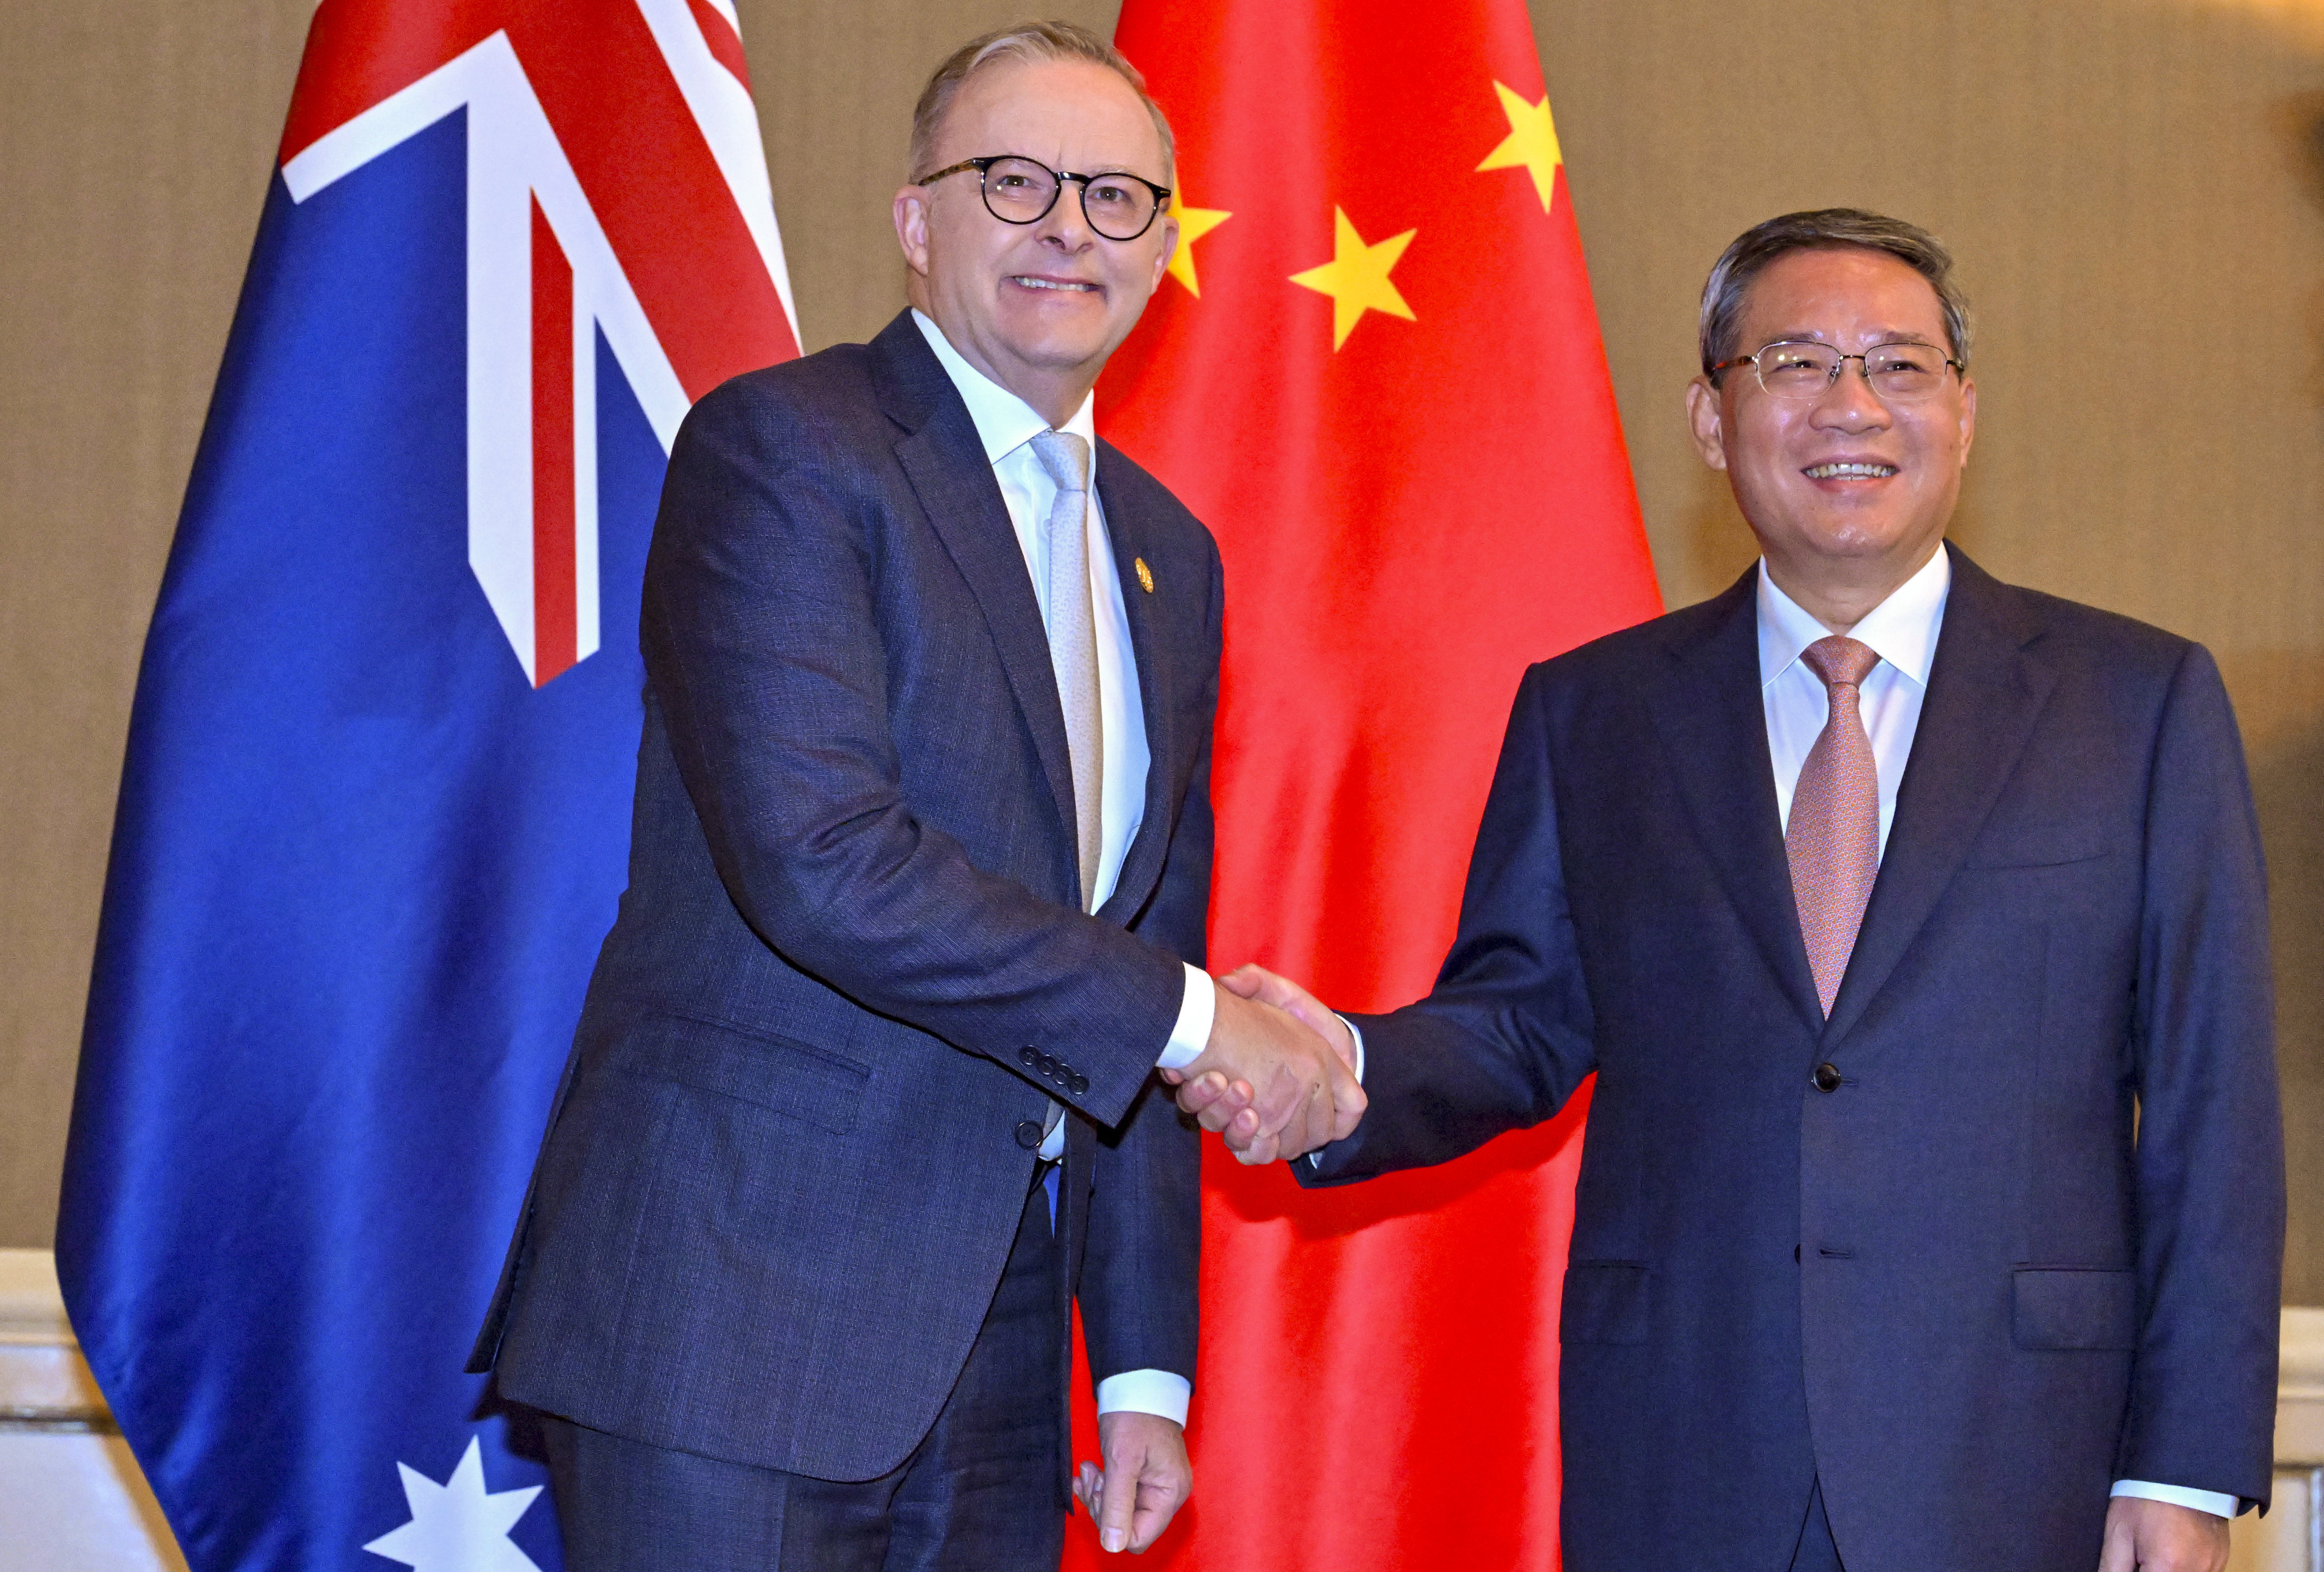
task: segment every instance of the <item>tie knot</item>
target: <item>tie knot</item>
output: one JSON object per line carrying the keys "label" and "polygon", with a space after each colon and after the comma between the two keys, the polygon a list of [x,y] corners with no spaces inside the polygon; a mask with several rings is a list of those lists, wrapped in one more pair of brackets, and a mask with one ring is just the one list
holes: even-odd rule
{"label": "tie knot", "polygon": [[1828,689],[1842,685],[1858,686],[1881,658],[1870,647],[1845,636],[1834,635],[1817,640],[1802,652],[1801,658],[1825,684]]}
{"label": "tie knot", "polygon": [[1047,429],[1030,439],[1038,460],[1061,492],[1082,492],[1087,490],[1088,446],[1078,435]]}

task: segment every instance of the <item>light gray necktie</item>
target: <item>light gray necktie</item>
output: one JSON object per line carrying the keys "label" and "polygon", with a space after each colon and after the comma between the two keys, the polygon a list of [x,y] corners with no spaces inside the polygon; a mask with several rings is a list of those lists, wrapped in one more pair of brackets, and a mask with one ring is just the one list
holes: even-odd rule
{"label": "light gray necktie", "polygon": [[1081,896],[1084,910],[1093,906],[1101,854],[1103,761],[1096,639],[1086,541],[1088,446],[1079,436],[1049,429],[1031,438],[1036,455],[1058,489],[1047,521],[1048,569],[1047,633],[1067,739],[1074,791]]}

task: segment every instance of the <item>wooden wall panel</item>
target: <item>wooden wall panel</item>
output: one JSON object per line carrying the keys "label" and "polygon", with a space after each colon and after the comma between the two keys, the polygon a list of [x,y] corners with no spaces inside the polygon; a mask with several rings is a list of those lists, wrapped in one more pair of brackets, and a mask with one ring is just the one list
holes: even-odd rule
{"label": "wooden wall panel", "polygon": [[[1847,202],[1926,223],[1954,243],[1976,312],[1983,427],[1956,536],[2002,576],[2126,611],[2206,640],[2218,654],[2245,721],[2273,868],[2294,1202],[2290,1297],[2324,1303],[2324,0],[1874,0],[1840,12],[1761,0],[1535,1],[1533,11],[1659,571],[1672,604],[1713,593],[1750,560],[1751,545],[1720,483],[1691,456],[1679,416],[1702,271],[1736,231],[1775,211]],[[307,0],[125,0],[116,6],[0,8],[0,1245],[45,1244],[134,665],[251,236],[308,10]],[[1017,12],[985,0],[741,0],[805,341],[810,348],[872,333],[901,302],[887,214],[918,82],[951,43]],[[1062,13],[1108,28],[1116,6],[1081,3]]]}

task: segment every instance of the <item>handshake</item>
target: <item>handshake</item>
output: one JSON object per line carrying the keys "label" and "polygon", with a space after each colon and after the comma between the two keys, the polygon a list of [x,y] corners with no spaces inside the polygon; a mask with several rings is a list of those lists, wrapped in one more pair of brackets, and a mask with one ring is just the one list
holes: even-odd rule
{"label": "handshake", "polygon": [[1217,979],[1217,1013],[1204,1053],[1184,1068],[1160,1071],[1165,1080],[1177,1087],[1176,1102],[1206,1129],[1222,1134],[1227,1146],[1247,1165],[1296,1158],[1351,1134],[1365,1111],[1366,1099],[1357,1076],[1357,1047],[1349,1025],[1299,986],[1252,964]]}

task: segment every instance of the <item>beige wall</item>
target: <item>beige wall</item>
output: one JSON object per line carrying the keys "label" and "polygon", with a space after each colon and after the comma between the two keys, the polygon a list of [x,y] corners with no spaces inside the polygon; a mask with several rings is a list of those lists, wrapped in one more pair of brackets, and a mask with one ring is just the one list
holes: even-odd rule
{"label": "beige wall", "polygon": [[[1874,1],[1838,11],[1766,0],[1536,0],[1533,10],[1658,566],[1673,604],[1711,593],[1749,561],[1750,543],[1719,483],[1684,449],[1677,394],[1691,372],[1692,299],[1709,260],[1744,225],[1785,208],[1849,202],[1914,217],[1955,243],[1977,312],[1983,428],[1956,537],[2002,576],[2120,610],[2206,640],[2218,654],[2245,720],[2274,878],[2293,1213],[2290,1297],[2324,1303],[2324,0]],[[0,8],[0,1245],[45,1244],[134,665],[252,234],[308,11],[307,0],[125,0],[116,6]],[[1018,9],[963,0],[742,0],[807,346],[873,332],[899,301],[884,212],[917,81],[950,42]],[[1113,5],[1057,8],[1104,28]]]}

